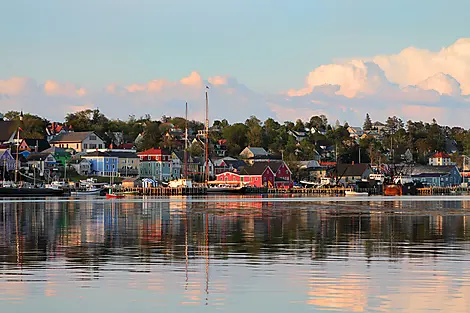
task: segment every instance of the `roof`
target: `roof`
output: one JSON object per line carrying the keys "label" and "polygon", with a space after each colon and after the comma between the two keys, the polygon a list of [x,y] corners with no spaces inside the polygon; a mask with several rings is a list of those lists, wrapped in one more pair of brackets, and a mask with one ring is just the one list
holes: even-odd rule
{"label": "roof", "polygon": [[138,156],[144,155],[142,156],[149,155],[170,155],[169,151],[166,149],[156,148],[153,148],[146,150],[139,153],[138,152]]}
{"label": "roof", "polygon": [[52,153],[45,153],[39,152],[41,153],[30,153],[26,159],[28,161],[43,161]]}
{"label": "roof", "polygon": [[338,177],[358,176],[362,176],[365,171],[369,168],[370,168],[369,164],[364,163],[361,163],[357,164],[338,164],[337,167],[337,173]]}
{"label": "roof", "polygon": [[16,130],[17,125],[17,121],[0,121],[0,142],[3,142],[8,141],[13,134]]}
{"label": "roof", "polygon": [[79,143],[86,139],[89,135],[94,134],[94,132],[90,131],[86,132],[73,132],[61,133],[55,137],[49,142],[54,143],[63,142],[70,143]]}
{"label": "roof", "polygon": [[451,156],[443,152],[438,152],[433,155],[432,154],[432,158],[450,158]]}
{"label": "roof", "polygon": [[[258,156],[267,156],[268,154],[268,153],[264,148],[260,147],[247,147],[243,150],[248,149],[255,157]],[[242,152],[243,154],[243,151]]]}
{"label": "roof", "polygon": [[126,152],[122,151],[116,152],[111,151],[107,153],[112,157],[123,158],[138,158],[138,155],[134,152]]}
{"label": "roof", "polygon": [[28,147],[32,149],[34,146],[34,149],[37,145],[38,149],[38,152],[41,152],[51,147],[47,140],[43,139],[24,139],[25,143],[29,146]]}
{"label": "roof", "polygon": [[251,166],[247,166],[242,168],[240,168],[240,175],[262,175],[265,171],[268,166],[263,162],[258,162],[260,163],[255,163]]}
{"label": "roof", "polygon": [[111,157],[111,155],[109,153],[100,151],[95,151],[87,153],[83,155],[82,154],[82,158],[91,157]]}
{"label": "roof", "polygon": [[282,164],[284,164],[285,163],[281,160],[272,160],[274,161],[260,162],[255,162],[253,166],[256,165],[261,166],[265,166],[263,167],[269,166],[275,174],[277,172]]}
{"label": "roof", "polygon": [[458,172],[455,165],[443,166],[420,165],[415,165],[411,170],[411,176],[416,177],[438,177],[444,175],[448,175],[455,168]]}
{"label": "roof", "polygon": [[65,149],[61,148],[53,146],[54,147],[51,147],[42,151],[43,152],[51,153],[55,155],[62,156],[66,156],[71,154],[65,150],[67,149]]}

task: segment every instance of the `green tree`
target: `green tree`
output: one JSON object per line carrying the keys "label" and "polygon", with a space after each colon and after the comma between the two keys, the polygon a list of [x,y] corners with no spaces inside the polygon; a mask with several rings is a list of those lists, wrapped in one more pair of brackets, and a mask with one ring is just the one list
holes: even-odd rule
{"label": "green tree", "polygon": [[34,139],[41,139],[45,138],[45,131],[48,121],[40,116],[34,115],[27,113],[21,117],[21,112],[15,111],[8,111],[4,116],[6,119],[17,122],[18,127],[20,127],[24,130],[20,133],[21,138]]}
{"label": "green tree", "polygon": [[255,116],[251,116],[250,118],[245,121],[245,125],[247,126],[248,130],[246,134],[248,145],[256,147],[258,147],[262,146],[262,132],[261,121],[257,118]]}
{"label": "green tree", "polygon": [[146,150],[151,148],[160,146],[162,141],[162,134],[160,128],[161,123],[158,121],[147,122],[143,135],[143,138],[141,142],[138,147],[139,150]]}
{"label": "green tree", "polygon": [[243,148],[247,146],[247,137],[248,127],[244,124],[240,123],[236,123],[232,125],[225,127],[222,133],[224,138],[227,140],[227,149],[229,155],[235,156],[239,154]]}
{"label": "green tree", "polygon": [[370,117],[368,113],[366,113],[365,121],[364,122],[363,126],[363,130],[367,131],[372,129],[372,122]]}

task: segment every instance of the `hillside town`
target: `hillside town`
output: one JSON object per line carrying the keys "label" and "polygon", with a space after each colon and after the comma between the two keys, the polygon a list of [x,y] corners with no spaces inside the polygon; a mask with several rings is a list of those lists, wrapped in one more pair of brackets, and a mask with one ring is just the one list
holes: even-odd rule
{"label": "hillside town", "polygon": [[[279,123],[271,118],[263,122],[252,116],[243,123],[229,124],[227,120],[215,120],[207,133],[202,123],[179,117],[164,117],[154,121],[149,115],[138,119],[132,116],[126,121],[109,119],[96,109],[68,114],[63,122],[51,122],[42,117],[12,111],[0,116],[1,172],[2,181],[18,180],[18,172],[21,180],[43,181],[85,179],[91,177],[125,183],[129,186],[140,186],[144,182],[157,186],[183,177],[198,182],[213,180],[223,182],[239,182],[252,187],[282,188],[289,189],[300,186],[320,186],[330,184],[350,186],[362,181],[393,175],[407,176],[425,186],[456,186],[467,182],[470,162],[466,153],[470,148],[470,133],[464,128],[441,126],[435,121],[428,123],[408,121],[406,125],[397,117],[389,117],[386,122],[372,121],[367,113],[363,126],[350,126],[347,122],[330,124],[325,116],[314,116],[305,121]],[[208,146],[206,151],[206,134]]]}

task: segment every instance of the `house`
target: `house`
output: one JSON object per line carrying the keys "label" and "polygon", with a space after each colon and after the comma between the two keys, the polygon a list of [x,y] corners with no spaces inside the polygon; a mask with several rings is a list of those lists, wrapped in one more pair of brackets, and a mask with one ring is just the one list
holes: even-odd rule
{"label": "house", "polygon": [[443,166],[450,165],[454,165],[456,164],[451,161],[451,156],[443,152],[440,152],[436,153],[429,158],[429,165],[436,166]]}
{"label": "house", "polygon": [[303,140],[308,138],[308,136],[306,132],[302,131],[289,130],[288,133],[290,135],[294,137],[297,142],[299,142]]}
{"label": "house", "polygon": [[356,140],[359,140],[360,137],[364,135],[364,132],[361,127],[351,127],[351,126],[347,128],[347,129],[349,133],[350,137]]}
{"label": "house", "polygon": [[293,185],[292,176],[292,172],[284,161],[270,161],[268,162],[255,162],[253,166],[265,167],[269,167],[273,172],[275,177],[274,186],[276,188],[283,188],[290,189]]}
{"label": "house", "polygon": [[18,122],[16,121],[6,121],[2,119],[0,121],[0,144],[7,143],[13,143],[15,139],[18,126]]}
{"label": "house", "polygon": [[229,181],[234,181],[243,183],[251,187],[264,187],[273,188],[275,183],[274,173],[269,166],[265,166],[257,163],[252,166],[248,166],[237,173],[230,172],[226,172],[216,175],[217,182],[218,181],[224,182]]}
{"label": "house", "polygon": [[51,146],[68,149],[69,148],[73,149],[78,152],[84,152],[88,149],[101,149],[105,148],[105,144],[103,140],[97,135],[93,132],[65,132],[59,134],[50,141]]}
{"label": "house", "polygon": [[141,178],[151,178],[154,180],[165,181],[169,181],[171,177],[171,155],[168,150],[159,148],[152,148],[145,151],[138,153],[140,161],[139,166],[139,174]]}
{"label": "house", "polygon": [[387,130],[387,125],[378,121],[377,121],[372,124],[372,130],[374,130],[381,134]]}
{"label": "house", "polygon": [[108,152],[98,151],[93,151],[95,152],[90,152],[83,155],[81,157],[89,161],[91,165],[89,175],[99,176],[106,177],[114,177],[118,175],[118,157],[110,155]]}
{"label": "house", "polygon": [[428,185],[433,186],[445,187],[454,186],[461,184],[462,180],[462,176],[455,165],[447,165],[443,166],[435,165],[429,165],[425,166],[421,165],[417,165],[412,168],[411,176],[414,180],[419,181]]}
{"label": "house", "polygon": [[216,157],[225,157],[227,152],[226,140],[225,139],[221,139],[215,144],[213,148],[213,152]]}
{"label": "house", "polygon": [[74,158],[68,162],[68,165],[75,169],[75,170],[78,174],[83,176],[87,176],[91,174],[91,170],[92,164],[89,159],[79,157],[75,158]]}
{"label": "house", "polygon": [[239,155],[241,159],[250,160],[248,159],[261,158],[267,158],[269,155],[267,151],[263,148],[259,147],[246,147]]}
{"label": "house", "polygon": [[339,164],[335,167],[330,169],[329,172],[330,176],[335,177],[339,183],[345,185],[349,183],[354,183],[357,181],[364,179],[368,179],[370,174],[374,172],[373,171],[369,164],[362,163],[358,164]]}
{"label": "house", "polygon": [[214,170],[216,175],[225,172],[229,171],[232,172],[236,172],[242,167],[247,165],[244,161],[236,159],[232,157],[225,157],[223,158],[214,160],[214,166],[215,166]]}
{"label": "house", "polygon": [[50,148],[43,151],[41,152],[47,153],[45,152],[50,153],[53,155],[57,162],[59,162],[63,165],[65,165],[71,158],[72,157],[70,151],[69,153],[66,149],[55,147],[50,147]]}
{"label": "house", "polygon": [[50,148],[50,145],[47,140],[43,139],[23,139],[19,145],[19,150],[22,151],[26,150],[32,152],[41,152],[45,150]]}
{"label": "house", "polygon": [[138,156],[135,150],[128,150],[108,149],[106,152],[112,157],[116,157],[118,160],[118,172],[120,176],[128,177],[131,176],[137,176],[139,173],[139,165],[140,161]]}
{"label": "house", "polygon": [[41,172],[42,173],[46,169],[50,169],[56,166],[57,162],[53,155],[50,153],[45,153],[41,152],[37,153],[34,152],[29,154],[26,159],[27,164],[29,168],[39,168]]}
{"label": "house", "polygon": [[15,170],[16,161],[14,157],[12,155],[9,149],[0,149],[0,166],[3,173],[4,170],[7,171],[7,172]]}
{"label": "house", "polygon": [[142,181],[136,177],[129,177],[131,178],[127,178],[122,181],[122,187],[125,188],[132,188],[141,187],[142,185]]}
{"label": "house", "polygon": [[46,126],[46,137],[47,141],[51,141],[53,138],[62,133],[64,133],[72,131],[72,126],[67,126],[66,124],[55,122],[53,122]]}
{"label": "house", "polygon": [[188,152],[186,155],[186,172],[185,174],[184,151],[176,151],[171,154],[171,176],[174,178],[178,178],[186,176],[186,177],[194,179],[199,173],[199,160],[195,161],[193,157]]}

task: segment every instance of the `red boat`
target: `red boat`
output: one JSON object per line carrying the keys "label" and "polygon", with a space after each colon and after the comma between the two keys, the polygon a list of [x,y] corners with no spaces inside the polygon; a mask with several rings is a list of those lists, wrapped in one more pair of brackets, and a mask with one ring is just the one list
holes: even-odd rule
{"label": "red boat", "polygon": [[106,194],[106,198],[109,199],[119,199],[124,198],[124,195],[120,195],[112,193],[110,194],[108,194],[110,193]]}

